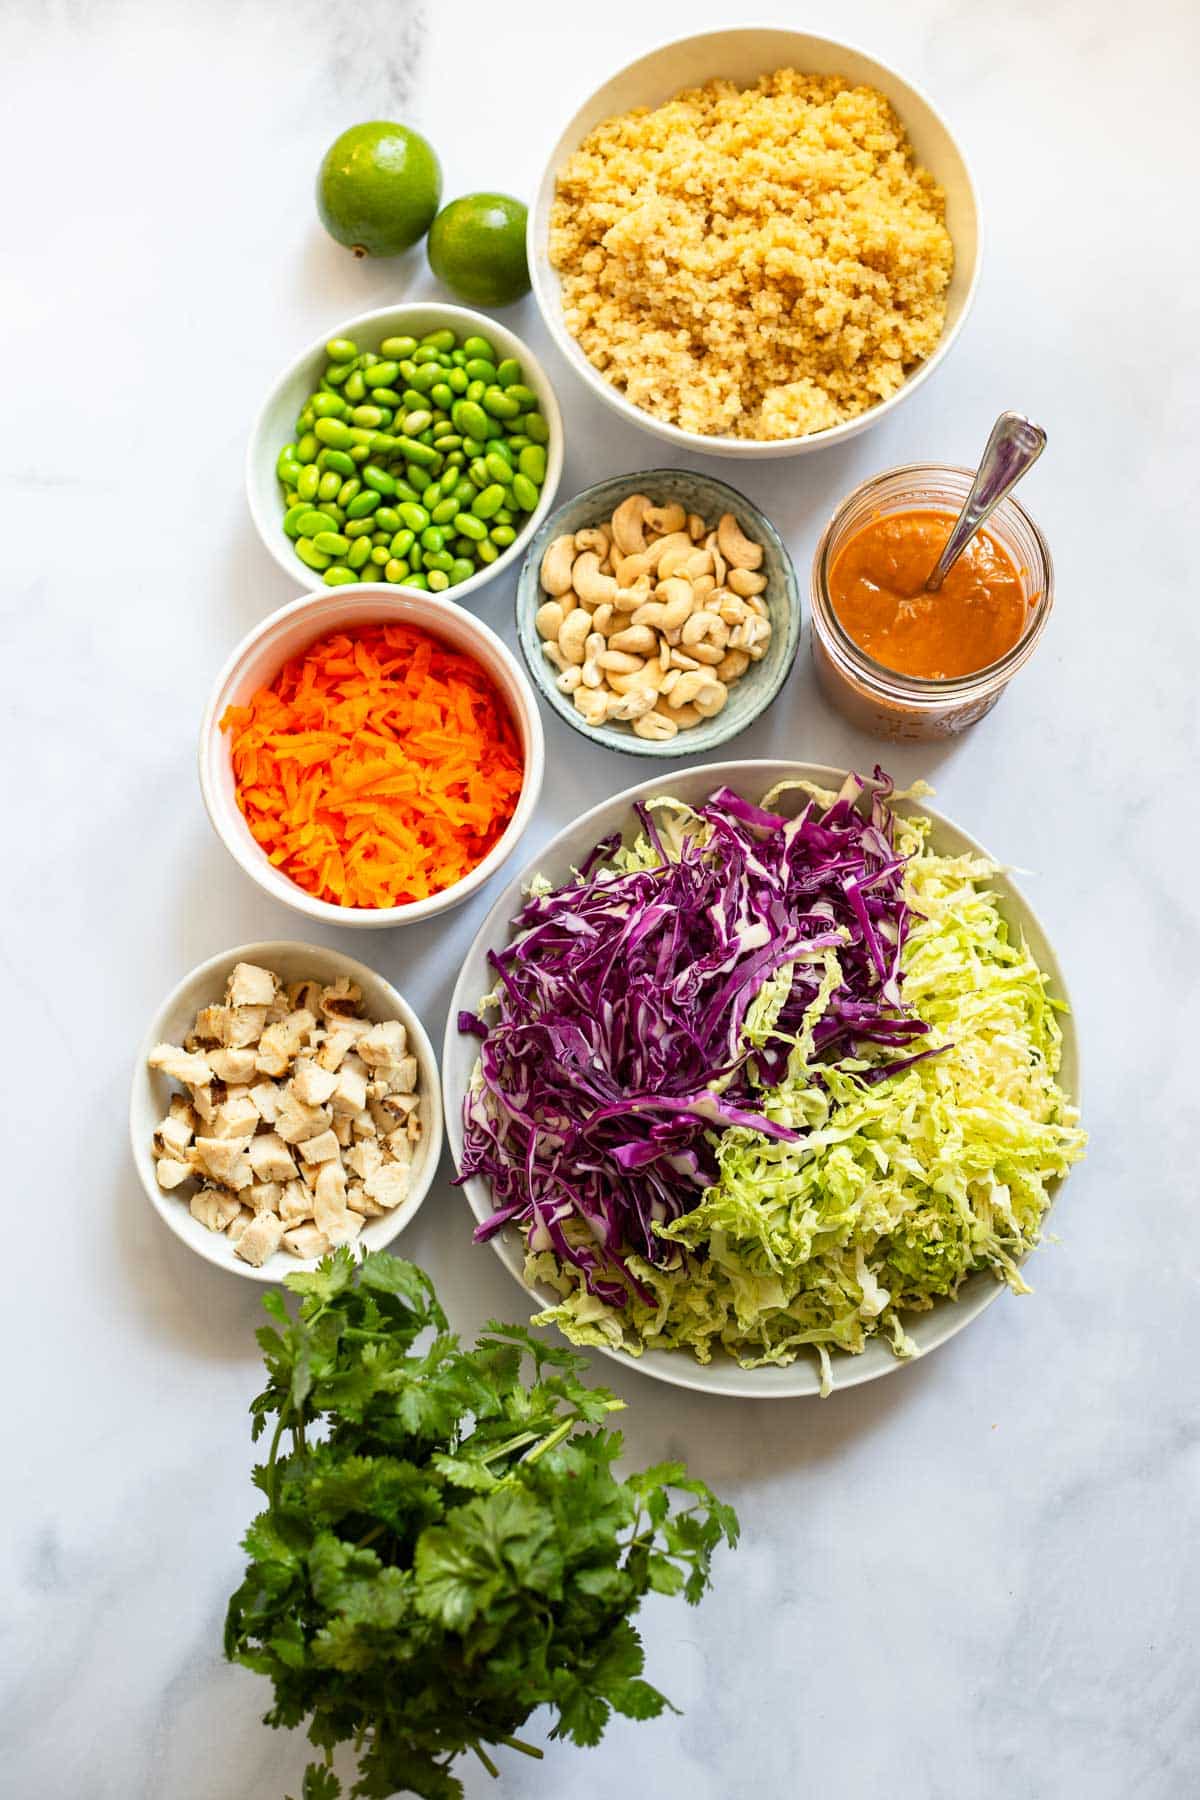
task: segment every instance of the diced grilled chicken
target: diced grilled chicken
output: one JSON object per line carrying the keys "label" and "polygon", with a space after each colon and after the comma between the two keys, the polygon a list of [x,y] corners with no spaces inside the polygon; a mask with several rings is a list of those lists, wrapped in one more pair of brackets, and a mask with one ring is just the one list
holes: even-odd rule
{"label": "diced grilled chicken", "polygon": [[279,1247],[283,1236],[284,1226],[279,1216],[272,1212],[264,1212],[255,1216],[253,1222],[246,1226],[234,1246],[236,1254],[254,1266],[261,1267]]}
{"label": "diced grilled chicken", "polygon": [[405,1055],[407,1044],[407,1034],[404,1026],[399,1020],[388,1020],[375,1024],[357,1040],[356,1051],[363,1061],[371,1070],[384,1071],[392,1070]]}
{"label": "diced grilled chicken", "polygon": [[191,1196],[189,1207],[191,1214],[211,1231],[223,1232],[241,1211],[241,1204],[237,1196],[211,1187],[203,1187]]}
{"label": "diced grilled chicken", "polygon": [[237,1049],[215,1048],[207,1052],[209,1063],[214,1073],[229,1085],[246,1085],[254,1082],[256,1073],[256,1054],[253,1046]]}
{"label": "diced grilled chicken", "polygon": [[318,1135],[301,1142],[299,1147],[302,1161],[313,1165],[334,1161],[340,1166],[340,1147],[332,1130],[328,1130]]}
{"label": "diced grilled chicken", "polygon": [[331,1247],[324,1233],[314,1224],[303,1224],[284,1232],[282,1240],[283,1247],[297,1257],[307,1259],[318,1258],[327,1254]]}
{"label": "diced grilled chicken", "polygon": [[293,1071],[290,1084],[291,1090],[306,1105],[319,1106],[328,1102],[338,1085],[338,1076],[333,1072],[325,1069],[306,1057],[298,1060]]}
{"label": "diced grilled chicken", "polygon": [[236,1192],[249,1186],[253,1178],[250,1164],[246,1152],[246,1141],[242,1139],[225,1139],[209,1137],[197,1137],[193,1151],[197,1167],[215,1182]]}
{"label": "diced grilled chicken", "polygon": [[193,1172],[190,1163],[164,1154],[158,1158],[155,1164],[156,1179],[160,1188],[168,1192],[178,1187],[191,1176]]}
{"label": "diced grilled chicken", "polygon": [[190,1052],[178,1046],[163,1042],[152,1050],[148,1059],[149,1067],[160,1072],[190,1088],[207,1085],[211,1079],[213,1073],[204,1054],[200,1052]]}
{"label": "diced grilled chicken", "polygon": [[271,971],[249,963],[237,963],[228,979],[226,993],[227,1003],[233,1007],[257,1006],[267,1007],[274,1001],[278,985],[276,977]]}
{"label": "diced grilled chicken", "polygon": [[284,1140],[275,1132],[258,1133],[251,1141],[247,1152],[250,1165],[257,1180],[265,1182],[283,1182],[292,1179],[297,1172],[296,1163]]}

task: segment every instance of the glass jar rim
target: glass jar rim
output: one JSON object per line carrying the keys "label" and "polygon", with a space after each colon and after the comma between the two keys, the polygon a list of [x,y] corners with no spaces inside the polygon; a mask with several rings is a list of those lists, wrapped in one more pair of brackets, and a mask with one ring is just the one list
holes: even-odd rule
{"label": "glass jar rim", "polygon": [[926,462],[899,465],[868,478],[843,499],[825,525],[814,554],[810,583],[813,618],[834,641],[830,647],[839,650],[861,675],[874,682],[877,688],[927,704],[964,699],[980,690],[1008,680],[1028,659],[1045,626],[1053,599],[1053,563],[1045,537],[1029,513],[1009,494],[989,520],[991,524],[1007,508],[1016,514],[1029,533],[1041,562],[1041,598],[1016,643],[1002,657],[969,674],[950,677],[921,677],[891,668],[875,659],[851,637],[838,616],[829,593],[830,548],[840,522],[875,489],[908,476],[914,479],[942,476],[964,477],[968,487],[977,472],[968,466]]}

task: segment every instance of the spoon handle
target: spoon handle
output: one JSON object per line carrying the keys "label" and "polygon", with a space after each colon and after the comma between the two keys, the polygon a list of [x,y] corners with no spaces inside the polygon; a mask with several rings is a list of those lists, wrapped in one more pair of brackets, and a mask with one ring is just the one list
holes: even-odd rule
{"label": "spoon handle", "polygon": [[939,559],[925,585],[926,592],[938,592],[949,571],[970,540],[1041,454],[1046,444],[1046,431],[1022,415],[1007,411],[999,416],[990,435],[969,493]]}

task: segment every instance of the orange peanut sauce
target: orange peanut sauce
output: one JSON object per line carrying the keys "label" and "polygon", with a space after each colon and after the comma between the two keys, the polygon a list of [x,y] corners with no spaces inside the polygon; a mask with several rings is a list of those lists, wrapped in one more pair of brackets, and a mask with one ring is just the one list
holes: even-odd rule
{"label": "orange peanut sauce", "polygon": [[860,649],[890,670],[926,679],[946,679],[980,672],[1004,656],[1020,639],[1029,611],[1019,570],[1003,546],[985,530],[976,531],[937,593],[924,593],[925,584],[949,535],[956,514],[932,509],[884,514],[869,521],[839,551],[828,574],[829,595],[839,622]]}

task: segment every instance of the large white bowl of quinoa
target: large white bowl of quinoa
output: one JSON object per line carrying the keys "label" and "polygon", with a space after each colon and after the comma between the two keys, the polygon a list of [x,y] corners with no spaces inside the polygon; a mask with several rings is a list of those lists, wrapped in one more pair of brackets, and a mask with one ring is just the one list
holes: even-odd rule
{"label": "large white bowl of quinoa", "polygon": [[677,40],[643,56],[602,85],[570,120],[550,155],[529,220],[529,257],[535,294],[557,345],[589,387],[623,416],[681,447],[738,457],[790,455],[842,441],[883,417],[932,373],[958,335],[975,294],[981,250],[979,210],[968,166],[950,130],[927,98],[886,66],[851,47],[809,34],[749,27]]}

